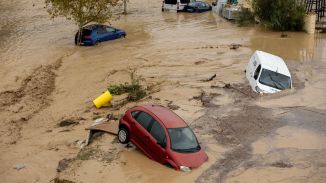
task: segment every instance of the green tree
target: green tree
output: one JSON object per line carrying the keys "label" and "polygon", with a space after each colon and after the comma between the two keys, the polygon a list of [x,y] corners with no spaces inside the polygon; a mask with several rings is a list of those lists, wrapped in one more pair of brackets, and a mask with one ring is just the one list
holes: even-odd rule
{"label": "green tree", "polygon": [[120,0],[45,0],[46,7],[48,12],[51,16],[53,18],[60,16],[66,17],[68,20],[72,20],[79,28],[78,43],[80,43],[81,31],[84,26],[92,22],[103,23],[109,21],[112,17],[112,9],[117,6],[121,4]]}
{"label": "green tree", "polygon": [[129,0],[123,0],[123,5],[124,7],[123,14],[127,14],[127,2],[128,4]]}
{"label": "green tree", "polygon": [[252,3],[255,14],[260,20],[264,24],[269,28],[280,31],[285,31],[289,30],[294,31],[301,31],[304,25],[305,7],[302,0],[252,0]]}

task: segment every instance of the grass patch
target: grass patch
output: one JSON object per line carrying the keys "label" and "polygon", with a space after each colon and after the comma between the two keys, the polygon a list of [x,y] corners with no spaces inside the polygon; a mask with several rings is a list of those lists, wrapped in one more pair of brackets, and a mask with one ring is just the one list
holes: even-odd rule
{"label": "grass patch", "polygon": [[128,101],[137,101],[145,97],[146,95],[146,93],[140,83],[141,78],[136,76],[135,74],[135,70],[131,70],[130,73],[130,83],[127,82],[123,84],[113,85],[112,85],[108,87],[108,92],[109,90],[111,94],[116,95],[120,95],[125,93],[129,93],[128,97]]}

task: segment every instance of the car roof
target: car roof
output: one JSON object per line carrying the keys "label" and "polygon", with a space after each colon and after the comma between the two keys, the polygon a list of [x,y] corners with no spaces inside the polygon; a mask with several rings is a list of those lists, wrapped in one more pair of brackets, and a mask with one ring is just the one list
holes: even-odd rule
{"label": "car roof", "polygon": [[105,26],[107,25],[97,24],[92,24],[88,25],[84,27],[83,28],[83,29],[87,29],[91,30],[95,29],[99,27]]}
{"label": "car roof", "polygon": [[260,63],[262,67],[275,72],[277,71],[277,72],[288,76],[292,76],[291,75],[289,71],[287,66],[282,58],[275,55],[273,55],[269,53],[257,50],[255,53],[257,56],[257,58]]}
{"label": "car roof", "polygon": [[163,124],[166,128],[181,128],[186,127],[188,126],[183,119],[176,114],[170,110],[162,106],[158,105],[141,105],[143,106],[138,106],[145,109],[149,111],[157,117]]}

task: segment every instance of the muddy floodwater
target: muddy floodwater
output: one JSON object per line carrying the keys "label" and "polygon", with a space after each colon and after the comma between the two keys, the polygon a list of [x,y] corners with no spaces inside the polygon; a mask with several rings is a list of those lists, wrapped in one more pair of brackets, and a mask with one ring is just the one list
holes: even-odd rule
{"label": "muddy floodwater", "polygon": [[[45,9],[43,0],[16,0],[10,1],[0,0],[0,176],[1,182],[46,182],[64,180],[79,182],[217,182],[237,183],[248,182],[321,183],[326,181],[326,34],[318,33],[312,36],[305,33],[279,32],[271,32],[257,25],[246,27],[240,27],[210,12],[196,14],[161,12],[161,0],[130,0],[128,13],[111,22],[113,26],[124,29],[127,33],[127,38],[102,43],[92,47],[75,47],[74,42],[75,26],[70,22],[62,18],[51,20]],[[191,126],[209,157],[208,161],[198,168],[186,173],[176,171],[152,161],[136,148],[119,144],[116,138],[109,134],[98,135],[90,145],[81,149],[80,145],[87,135],[86,128],[93,124],[94,120],[112,113],[118,119],[128,108],[143,103],[154,103],[169,107],[184,119]],[[283,57],[293,77],[294,89],[271,95],[258,95],[252,92],[245,78],[244,70],[251,55],[256,50],[266,51]],[[124,103],[115,108],[96,109],[91,102],[110,85],[130,82],[130,72],[134,70],[141,80],[141,84],[146,88],[147,96],[138,102]],[[68,165],[57,173],[58,162],[65,158]],[[58,123],[68,119],[74,120],[75,124],[62,127]],[[216,78],[211,81],[206,80],[215,74]],[[233,49],[235,43],[240,48]]]}

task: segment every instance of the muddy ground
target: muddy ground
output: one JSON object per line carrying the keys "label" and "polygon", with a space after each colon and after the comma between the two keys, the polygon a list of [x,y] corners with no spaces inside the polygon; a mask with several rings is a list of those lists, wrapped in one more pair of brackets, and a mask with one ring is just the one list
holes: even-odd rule
{"label": "muddy ground", "polygon": [[[94,47],[74,47],[73,38],[76,28],[72,23],[60,18],[51,20],[47,14],[42,0],[0,1],[0,81],[0,177],[3,182],[59,182],[64,180],[74,182],[260,182],[326,182],[326,162],[326,96],[325,92],[326,80],[326,34],[312,35],[286,32],[287,37],[281,37],[281,33],[270,32],[259,26],[239,27],[209,12],[200,14],[161,12],[161,0],[130,0],[129,15],[121,15],[119,19],[112,22],[114,26],[125,29],[128,33],[127,38],[99,44]],[[82,149],[81,145],[87,136],[86,128],[92,124],[95,119],[113,114],[117,120],[127,108],[143,103],[155,103],[169,107],[189,123],[210,158],[203,166],[188,173],[178,172],[152,161],[133,146],[127,147],[118,143],[114,136],[107,134],[97,135],[91,145]],[[294,89],[273,95],[258,95],[252,92],[247,83],[243,72],[250,55],[257,49],[283,56],[294,78]],[[142,78],[141,83],[149,95],[139,102],[121,103],[112,108],[96,109],[91,102],[110,85],[129,82],[132,69]],[[211,81],[205,81],[215,74],[216,78]],[[233,44],[240,44],[239,48],[233,50]],[[124,98],[118,95],[115,99]]]}

